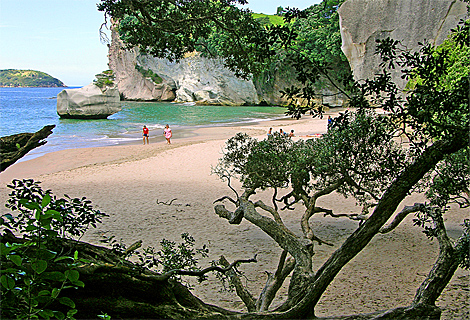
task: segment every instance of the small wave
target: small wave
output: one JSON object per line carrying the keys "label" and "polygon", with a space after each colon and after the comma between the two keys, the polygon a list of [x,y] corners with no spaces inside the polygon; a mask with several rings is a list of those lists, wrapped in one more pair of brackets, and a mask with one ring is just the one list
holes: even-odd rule
{"label": "small wave", "polygon": [[90,140],[95,141],[110,139],[109,138],[108,136],[107,136],[101,136],[103,137],[93,138]]}
{"label": "small wave", "polygon": [[125,142],[130,142],[137,141],[141,140],[140,136],[139,138],[109,138],[109,142],[116,144],[122,143]]}

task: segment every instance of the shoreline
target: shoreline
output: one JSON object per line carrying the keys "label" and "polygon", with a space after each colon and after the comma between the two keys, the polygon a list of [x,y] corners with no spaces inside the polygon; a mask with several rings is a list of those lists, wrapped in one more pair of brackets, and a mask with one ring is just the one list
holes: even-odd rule
{"label": "shoreline", "polygon": [[[80,147],[57,150],[53,150],[42,154],[31,152],[0,174],[0,184],[15,177],[26,178],[31,175],[35,176],[54,173],[65,170],[70,170],[78,167],[110,163],[123,162],[154,156],[168,148],[164,136],[150,133],[149,146],[144,146],[140,137],[132,141],[124,141],[111,145],[87,147]],[[284,131],[291,131],[291,127],[296,128],[296,139],[301,135],[326,133],[326,115],[323,119],[307,117],[298,120],[286,117],[252,122],[241,122],[230,125],[198,126],[188,127],[173,131],[172,145],[168,147],[173,148],[184,145],[201,143],[214,140],[227,140],[241,130],[245,130],[261,139],[267,132],[270,126],[274,128],[273,132],[284,126]],[[302,123],[314,122],[315,126],[312,131]],[[331,112],[325,114],[336,114],[344,109],[335,109],[335,113]],[[140,146],[143,148],[150,147],[151,150],[141,149],[133,149]],[[142,152],[136,156],[135,152]],[[62,161],[55,161],[58,157]]]}
{"label": "shoreline", "polygon": [[[306,135],[326,132],[327,116],[322,119],[308,117],[297,120],[289,118],[262,122],[249,125],[197,128],[192,136],[172,139],[172,145],[157,141],[146,145],[138,144],[62,150],[15,164],[0,174],[0,201],[5,204],[9,190],[6,186],[14,178],[31,178],[40,182],[43,189],[51,189],[55,196],[87,197],[95,208],[110,215],[95,229],[88,230],[82,240],[99,245],[103,235],[112,236],[128,245],[142,239],[144,246],[157,247],[162,238],[179,242],[181,233],[188,232],[195,238],[197,247],[208,244],[210,257],[199,261],[202,268],[212,261],[223,255],[230,261],[249,258],[258,253],[258,263],[243,265],[240,269],[245,272],[248,288],[254,296],[258,296],[266,280],[266,271],[274,272],[281,250],[267,235],[249,222],[244,221],[239,225],[230,225],[226,220],[218,218],[214,212],[213,200],[232,194],[226,183],[211,174],[211,169],[222,155],[226,140],[238,132],[245,132],[257,139],[264,139],[268,129],[289,131],[294,128],[297,140]],[[438,244],[427,239],[420,228],[414,227],[411,215],[397,228],[388,234],[378,235],[343,269],[329,286],[315,309],[317,316],[336,316],[348,314],[372,312],[410,304],[420,283],[424,280],[437,256]],[[316,271],[358,226],[356,221],[314,215],[310,220],[318,237],[335,246],[315,246],[314,265]],[[438,306],[444,307],[442,319],[461,319],[470,313],[467,271],[459,269],[438,300]],[[195,295],[207,303],[238,311],[244,310],[241,300],[234,293],[220,292],[221,284],[211,275],[208,280],[200,284],[193,283]],[[331,208],[337,212],[352,212],[357,210],[354,199],[347,199],[334,194],[319,200],[319,206]],[[450,237],[458,236],[460,222],[466,213],[461,209],[452,208],[445,216]],[[283,222],[296,234],[302,233],[298,222],[303,210],[282,211]],[[398,208],[423,200],[422,195],[412,194]],[[286,296],[288,290],[284,284],[272,306],[279,305]],[[269,203],[272,194],[260,192],[255,196]],[[176,198],[174,206],[162,204]],[[239,181],[233,181],[233,186],[238,189]]]}

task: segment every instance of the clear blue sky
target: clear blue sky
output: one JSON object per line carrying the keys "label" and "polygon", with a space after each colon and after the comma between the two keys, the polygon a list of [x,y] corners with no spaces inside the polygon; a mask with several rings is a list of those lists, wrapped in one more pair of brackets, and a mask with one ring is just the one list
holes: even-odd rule
{"label": "clear blue sky", "polygon": [[[31,69],[45,72],[59,79],[69,86],[83,86],[92,82],[95,74],[107,69],[107,46],[101,43],[99,37],[99,29],[104,20],[103,14],[96,9],[97,0],[0,0],[0,69]],[[304,9],[315,3],[319,3],[322,0],[286,0],[282,1],[258,0],[252,0],[247,7],[257,13],[274,14],[278,6]]]}

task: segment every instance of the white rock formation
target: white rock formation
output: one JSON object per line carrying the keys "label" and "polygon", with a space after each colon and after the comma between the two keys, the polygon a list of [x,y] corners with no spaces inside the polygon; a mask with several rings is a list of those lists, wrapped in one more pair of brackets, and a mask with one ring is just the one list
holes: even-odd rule
{"label": "white rock formation", "polygon": [[66,89],[60,92],[57,97],[57,113],[62,118],[89,119],[104,119],[113,114],[121,110],[120,98],[119,91],[114,88],[108,88],[102,92],[100,88],[93,84],[77,89]]}
{"label": "white rock formation", "polygon": [[[418,46],[418,42],[429,41],[434,44],[439,45],[444,41],[451,29],[455,27],[460,19],[464,18],[466,14],[466,4],[458,0],[346,0],[339,9],[341,34],[342,38],[342,49],[349,61],[356,80],[372,78],[379,70],[379,56],[375,55],[376,39],[384,39],[388,37],[400,41],[408,49],[415,50]],[[392,74],[393,81],[401,87],[405,86],[405,80],[401,79],[399,71]]]}
{"label": "white rock formation", "polygon": [[[113,70],[116,77],[115,82],[119,91],[128,100],[146,100],[192,102],[204,104],[231,105],[254,105],[259,103],[258,96],[252,81],[248,81],[237,78],[232,72],[225,68],[220,60],[206,59],[196,54],[186,58],[177,63],[173,63],[165,59],[159,59],[139,54],[138,49],[126,50],[116,31],[112,30],[112,41],[109,51],[109,67]],[[162,79],[161,83],[156,83],[150,78],[143,75],[137,68],[147,71],[149,70]]]}

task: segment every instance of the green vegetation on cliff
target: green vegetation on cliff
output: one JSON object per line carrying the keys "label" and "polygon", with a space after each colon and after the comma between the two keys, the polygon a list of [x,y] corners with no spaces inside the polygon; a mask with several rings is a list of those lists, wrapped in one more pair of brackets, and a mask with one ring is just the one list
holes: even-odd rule
{"label": "green vegetation on cliff", "polygon": [[7,70],[0,70],[0,87],[66,87],[66,85],[61,81],[43,72],[30,70],[5,69]]}
{"label": "green vegetation on cliff", "polygon": [[283,17],[278,15],[270,15],[259,13],[253,13],[253,18],[259,22],[264,26],[269,25],[281,25],[281,26],[285,24]]}

